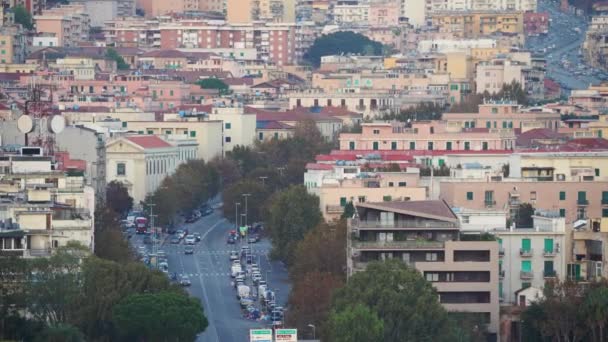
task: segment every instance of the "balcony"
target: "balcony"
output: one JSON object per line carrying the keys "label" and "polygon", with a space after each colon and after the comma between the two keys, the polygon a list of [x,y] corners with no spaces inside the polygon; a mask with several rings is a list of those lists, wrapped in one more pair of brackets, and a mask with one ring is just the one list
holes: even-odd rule
{"label": "balcony", "polygon": [[500,279],[503,279],[505,276],[505,270],[499,270],[499,275]]}
{"label": "balcony", "polygon": [[358,105],[357,107],[356,105],[356,110],[362,111],[366,110],[366,106],[364,105]]}
{"label": "balcony", "polygon": [[520,279],[524,280],[528,280],[533,278],[533,273],[529,271],[521,271],[520,274]]}
{"label": "balcony", "polygon": [[517,207],[522,203],[519,198],[512,198],[510,199],[509,200],[509,205],[515,207]]}
{"label": "balcony", "polygon": [[504,247],[500,246],[499,247],[499,256],[503,256],[505,255],[505,251]]}
{"label": "balcony", "polygon": [[356,228],[363,229],[377,229],[381,230],[390,229],[408,228],[439,229],[444,230],[448,229],[453,230],[458,230],[459,228],[453,223],[441,221],[434,221],[430,220],[426,221],[404,220],[390,221],[380,221],[366,220],[352,219],[352,226]]}
{"label": "balcony", "polygon": [[353,241],[352,245],[354,249],[369,250],[398,250],[427,249],[444,249],[444,241],[412,240],[410,241]]}
{"label": "balcony", "polygon": [[485,206],[488,207],[494,207],[496,205],[496,201],[492,200],[485,200],[484,203]]}
{"label": "balcony", "polygon": [[340,205],[327,205],[326,208],[326,212],[329,214],[342,214],[344,211],[344,207]]}
{"label": "balcony", "polygon": [[578,199],[577,201],[577,205],[585,206],[589,205],[589,201],[586,199]]}
{"label": "balcony", "polygon": [[601,203],[603,205],[608,205],[608,198],[602,198]]}
{"label": "balcony", "polygon": [[30,250],[25,250],[24,256],[29,257],[47,257],[51,256],[51,250],[49,249],[28,249]]}
{"label": "balcony", "polygon": [[555,270],[544,270],[543,274],[544,278],[556,278],[557,276]]}
{"label": "balcony", "polygon": [[533,250],[531,249],[522,249],[524,248],[520,249],[520,256],[523,257],[532,257],[533,253]]}
{"label": "balcony", "polygon": [[550,250],[543,250],[543,256],[548,257],[554,257],[556,254],[556,250],[554,249]]}

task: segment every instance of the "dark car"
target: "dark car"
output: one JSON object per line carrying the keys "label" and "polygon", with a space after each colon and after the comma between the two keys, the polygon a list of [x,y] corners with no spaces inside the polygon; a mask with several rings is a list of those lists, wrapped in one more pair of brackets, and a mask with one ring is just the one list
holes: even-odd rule
{"label": "dark car", "polygon": [[193,233],[194,236],[196,240],[196,242],[200,242],[202,238],[200,233]]}
{"label": "dark car", "polygon": [[260,241],[260,239],[258,235],[256,234],[254,234],[249,236],[248,241],[250,243],[256,243]]}
{"label": "dark car", "polygon": [[189,254],[193,254],[194,252],[194,248],[191,246],[186,246],[184,250],[184,254],[188,255]]}
{"label": "dark car", "polygon": [[178,230],[174,227],[170,227],[167,229],[167,233],[171,235],[174,235],[177,231]]}
{"label": "dark car", "polygon": [[197,221],[198,217],[194,215],[192,215],[187,218],[186,218],[185,222],[188,223],[193,223]]}
{"label": "dark car", "polygon": [[203,210],[202,211],[202,215],[205,216],[211,215],[211,214],[215,211],[211,208],[208,207]]}
{"label": "dark car", "polygon": [[180,242],[180,241],[179,237],[172,237],[170,241],[171,244],[179,244]]}
{"label": "dark car", "polygon": [[152,238],[149,236],[145,236],[143,240],[143,243],[146,244],[152,244]]}
{"label": "dark car", "polygon": [[234,237],[230,236],[229,238],[228,236],[227,243],[228,244],[234,244],[236,243],[236,239]]}

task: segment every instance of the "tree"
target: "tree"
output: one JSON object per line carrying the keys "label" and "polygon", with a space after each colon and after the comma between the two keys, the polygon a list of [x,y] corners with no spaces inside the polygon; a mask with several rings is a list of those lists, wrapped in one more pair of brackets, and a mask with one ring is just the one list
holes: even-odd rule
{"label": "tree", "polygon": [[31,31],[34,27],[31,13],[23,6],[22,5],[18,5],[13,8],[14,18],[15,22],[20,24],[25,28]]}
{"label": "tree", "polygon": [[533,206],[529,203],[521,203],[518,208],[515,222],[517,228],[528,228],[533,227],[533,220],[532,216],[534,215],[535,210]]}
{"label": "tree", "polygon": [[[345,287],[336,291],[333,299],[332,312],[343,312],[358,304],[368,307],[384,324],[384,329],[381,341],[451,341],[450,322],[447,313],[439,302],[437,294],[430,283],[426,282],[420,273],[397,260],[391,260],[384,262],[370,262],[365,271],[356,273],[351,277]],[[330,336],[337,332],[332,330]]]}
{"label": "tree", "polygon": [[304,58],[314,66],[317,67],[320,65],[321,57],[331,55],[349,54],[347,53],[370,55],[382,55],[383,51],[383,47],[382,44],[371,40],[365,36],[351,31],[340,31],[330,34],[324,35],[316,39],[313,44],[306,53]]}
{"label": "tree", "polygon": [[113,60],[117,63],[117,69],[122,70],[127,70],[131,67],[127,64],[123,57],[113,48],[110,47],[106,49],[106,58]]}
{"label": "tree", "polygon": [[590,289],[583,302],[582,308],[582,312],[585,318],[585,323],[591,330],[594,342],[598,342],[605,341],[605,329],[608,322],[608,288],[605,286],[597,286]]}
{"label": "tree", "polygon": [[230,89],[228,85],[223,81],[219,79],[215,78],[205,78],[207,79],[202,79],[196,82],[196,84],[200,86],[203,89],[213,89],[218,90],[220,95],[228,94],[230,93]]}
{"label": "tree", "polygon": [[402,109],[398,114],[394,113],[385,114],[383,118],[385,120],[397,120],[403,122],[413,122],[420,121],[437,120],[441,120],[443,114],[446,110],[445,106],[433,103],[434,102],[421,102],[415,106],[406,109]]}
{"label": "tree", "polygon": [[102,205],[98,205],[95,212],[95,218],[94,251],[95,255],[101,258],[118,262],[126,262],[134,260],[134,256],[128,242],[125,238],[122,232],[119,221],[118,216],[115,211]]}
{"label": "tree", "polygon": [[224,204],[223,209],[224,216],[229,220],[234,221],[235,217],[235,203],[240,203],[239,214],[245,214],[245,198],[241,195],[246,194],[250,194],[247,200],[247,222],[250,223],[262,221],[262,217],[265,203],[271,194],[268,188],[263,185],[261,181],[257,180],[244,179],[226,188],[222,194]]}
{"label": "tree", "polygon": [[344,211],[341,216],[341,219],[345,219],[352,218],[355,212],[355,209],[353,204],[352,201],[349,201],[344,208]]}
{"label": "tree", "polygon": [[487,91],[480,93],[469,94],[464,101],[458,104],[454,104],[450,109],[450,112],[455,113],[478,113],[480,104],[482,104],[485,99],[502,101],[507,100],[515,101],[519,104],[525,106],[529,104],[529,100],[525,91],[519,82],[513,81],[510,83],[505,83],[498,93],[491,94]]}
{"label": "tree", "polygon": [[118,303],[113,311],[113,320],[122,336],[130,340],[161,341],[193,341],[198,333],[203,332],[209,324],[204,314],[200,301],[183,294],[172,292],[161,292],[154,294],[137,294],[129,296]]}
{"label": "tree", "polygon": [[122,217],[128,213],[131,209],[133,205],[133,198],[129,194],[127,189],[121,182],[117,181],[112,181],[106,185],[106,202],[109,208],[111,209]]}
{"label": "tree", "polygon": [[43,342],[80,342],[85,341],[84,336],[76,327],[66,324],[58,324],[60,325],[49,326],[44,329],[36,339],[36,341]]}
{"label": "tree", "polygon": [[383,322],[374,311],[362,304],[358,303],[352,307],[345,308],[344,310],[338,312],[334,312],[330,315],[329,322],[331,334],[331,342],[377,342],[386,341],[383,339],[384,333],[384,326]]}
{"label": "tree", "polygon": [[304,237],[305,233],[318,224],[322,218],[319,208],[319,201],[318,197],[308,194],[305,187],[301,185],[293,185],[277,193],[271,198],[267,216],[265,220],[272,242],[272,256],[288,264],[291,264],[296,244]]}

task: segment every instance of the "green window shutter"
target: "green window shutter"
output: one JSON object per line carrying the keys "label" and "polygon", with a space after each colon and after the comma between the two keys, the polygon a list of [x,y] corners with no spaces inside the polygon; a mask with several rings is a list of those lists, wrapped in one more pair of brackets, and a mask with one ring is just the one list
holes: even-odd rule
{"label": "green window shutter", "polygon": [[438,165],[441,167],[442,165],[443,167],[445,163],[444,159],[439,159]]}
{"label": "green window shutter", "polygon": [[508,128],[513,128],[513,123],[511,120],[508,124]]}
{"label": "green window shutter", "polygon": [[545,239],[544,240],[544,251],[551,253],[553,252],[554,246],[554,240],[549,238]]}
{"label": "green window shutter", "polygon": [[521,271],[524,272],[531,272],[531,261],[529,260],[523,260],[525,261],[521,261]]}
{"label": "green window shutter", "polygon": [[428,142],[428,150],[433,150],[434,145],[433,142]]}
{"label": "green window shutter", "polygon": [[554,262],[552,261],[544,261],[544,271],[545,275],[553,275],[554,271]]}
{"label": "green window shutter", "polygon": [[502,123],[502,128],[506,129],[507,127],[507,123],[508,122],[504,121]]}
{"label": "green window shutter", "polygon": [[452,142],[446,142],[446,150],[452,150]]}
{"label": "green window shutter", "polygon": [[503,282],[499,282],[499,298],[503,298]]}
{"label": "green window shutter", "polygon": [[397,150],[397,142],[391,142],[391,150]]}
{"label": "green window shutter", "polygon": [[346,201],[346,197],[341,197],[340,200],[340,204],[342,207],[346,206],[347,202]]}
{"label": "green window shutter", "polygon": [[147,134],[151,134],[150,135],[154,134],[153,130],[147,130]]}
{"label": "green window shutter", "polygon": [[486,128],[490,129],[491,127],[491,122],[490,121],[486,121]]}
{"label": "green window shutter", "polygon": [[599,168],[595,168],[595,176],[598,177],[600,176],[600,170]]}
{"label": "green window shutter", "polygon": [[602,208],[602,217],[604,218],[608,218],[608,208]]}
{"label": "green window shutter", "polygon": [[125,121],[122,122],[122,127],[125,128],[126,128],[128,123]]}
{"label": "green window shutter", "polygon": [[388,195],[387,196],[383,196],[383,201],[388,202],[392,200],[392,196]]}
{"label": "green window shutter", "polygon": [[608,204],[608,191],[603,191],[602,194],[602,204]]}
{"label": "green window shutter", "polygon": [[349,141],[349,149],[351,150],[355,150],[355,142],[351,141],[350,143]]}
{"label": "green window shutter", "polygon": [[173,96],[174,95],[174,91],[172,90],[170,90],[170,96]]}
{"label": "green window shutter", "polygon": [[225,123],[225,129],[231,129],[231,123]]}
{"label": "green window shutter", "polygon": [[488,142],[482,142],[482,150],[488,150]]}
{"label": "green window shutter", "polygon": [[411,150],[415,150],[416,148],[415,142],[410,142],[409,145],[409,149]]}
{"label": "green window shutter", "polygon": [[196,131],[190,131],[189,134],[190,132],[190,137],[194,137],[192,138],[196,137]]}
{"label": "green window shutter", "polygon": [[473,200],[473,192],[467,192],[466,195],[467,200]]}
{"label": "green window shutter", "polygon": [[562,201],[566,199],[566,192],[564,191],[560,191],[559,194],[559,200],[563,200]]}
{"label": "green window shutter", "polygon": [[566,216],[566,210],[562,208],[560,209],[559,210],[560,217],[562,217],[562,218]]}
{"label": "green window shutter", "polygon": [[144,134],[144,132],[145,131],[142,130],[138,131],[138,134]]}
{"label": "green window shutter", "polygon": [[379,143],[377,142],[373,142],[373,150],[378,150],[379,148]]}
{"label": "green window shutter", "polygon": [[470,150],[470,142],[465,142],[464,145],[464,149],[466,150]]}
{"label": "green window shutter", "polygon": [[522,250],[526,251],[530,251],[531,249],[531,240],[527,238],[523,238],[525,239],[522,239],[522,243],[521,246]]}
{"label": "green window shutter", "polygon": [[172,131],[171,130],[167,130],[166,129],[165,134],[168,135],[172,134]]}
{"label": "green window shutter", "polygon": [[464,128],[469,128],[470,126],[469,127],[469,123],[467,120],[464,125]]}

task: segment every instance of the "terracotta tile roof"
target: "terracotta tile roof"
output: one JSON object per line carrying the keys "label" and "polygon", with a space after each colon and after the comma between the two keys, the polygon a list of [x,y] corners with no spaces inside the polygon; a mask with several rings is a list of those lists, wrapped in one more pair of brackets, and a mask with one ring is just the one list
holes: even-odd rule
{"label": "terracotta tile roof", "polygon": [[171,50],[167,49],[169,50],[152,50],[142,54],[141,57],[146,58],[186,58],[187,56],[186,54],[178,50]]}
{"label": "terracotta tile roof", "polygon": [[250,86],[253,84],[253,79],[249,78],[225,78],[221,80],[229,86],[247,85]]}
{"label": "terracotta tile roof", "polygon": [[309,170],[333,170],[333,165],[327,164],[311,163],[307,163],[306,165],[306,169]]}
{"label": "terracotta tile roof", "polygon": [[130,136],[126,137],[126,139],[141,147],[145,149],[149,149],[164,148],[171,147],[172,145],[160,138],[151,134],[150,136]]}
{"label": "terracotta tile roof", "polygon": [[397,212],[403,214],[439,220],[458,222],[458,219],[446,202],[441,200],[425,200],[423,201],[403,201],[381,202],[367,202],[354,204],[359,207]]}
{"label": "terracotta tile roof", "polygon": [[517,136],[516,143],[517,147],[530,147],[534,145],[536,140],[546,139],[550,139],[552,140],[557,139],[564,140],[567,138],[566,135],[556,132],[556,131],[544,128],[537,128],[525,132]]}
{"label": "terracotta tile roof", "polygon": [[256,124],[256,128],[259,129],[283,129],[290,130],[294,129],[294,127],[290,125],[277,121],[257,121]]}

